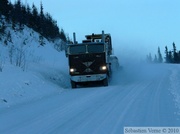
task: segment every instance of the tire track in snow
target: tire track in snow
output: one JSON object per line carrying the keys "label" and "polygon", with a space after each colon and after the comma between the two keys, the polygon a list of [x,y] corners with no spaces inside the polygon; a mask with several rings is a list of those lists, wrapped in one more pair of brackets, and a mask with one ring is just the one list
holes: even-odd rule
{"label": "tire track in snow", "polygon": [[[118,106],[122,104],[120,103],[126,103],[126,99],[130,97],[128,96],[132,94],[134,95],[134,92],[133,87],[130,89],[133,89],[128,92],[129,91],[122,89],[117,89],[117,87],[113,87],[111,92],[114,92],[110,94],[111,96],[109,99],[108,96],[104,102],[103,101],[100,108],[99,106],[97,110],[96,108],[96,113],[92,114],[91,118],[92,120],[90,120],[82,127],[77,132],[77,134],[79,133],[83,133],[83,130],[89,126],[92,126],[91,130],[88,130],[87,133],[92,133],[90,134],[97,133],[101,133],[105,134],[107,133],[109,134],[113,128],[115,124],[116,119],[117,121],[118,116],[123,116],[122,109],[118,109],[120,108]],[[123,110],[125,114],[125,112],[127,110]],[[93,119],[94,122],[92,122]],[[102,129],[105,128],[107,129]],[[130,104],[129,102],[128,104]],[[98,113],[98,117],[97,115]]]}
{"label": "tire track in snow", "polygon": [[[23,132],[25,131],[27,132],[25,133],[33,133],[37,131],[38,130],[29,129],[32,128],[36,125],[41,124],[43,129],[44,128],[46,129],[44,130],[40,129],[40,134],[43,130],[45,134],[49,132],[47,131],[51,131],[51,127],[53,129],[60,125],[60,124],[64,124],[64,122],[67,122],[67,124],[69,119],[70,121],[72,117],[72,120],[78,112],[82,110],[80,109],[84,109],[84,105],[86,107],[88,107],[88,105],[86,106],[85,105],[95,97],[101,96],[107,92],[109,92],[109,90],[108,89],[104,91],[100,91],[101,89],[96,90],[96,89],[93,91],[83,92],[79,90],[83,97],[75,96],[72,95],[73,93],[77,94],[78,90],[74,91],[71,92],[71,96],[76,98],[69,98],[72,100],[63,100],[68,102],[60,103],[63,104],[58,107],[51,106],[52,109],[45,109],[41,108],[44,107],[41,105],[41,107],[37,109],[33,109],[37,107],[36,105],[32,104],[30,104],[30,108],[31,106],[34,111],[33,113],[24,113],[24,117],[24,119],[20,119],[20,122],[19,120],[17,125],[16,123],[14,127],[12,124],[11,130],[7,129],[8,133],[15,133],[15,130],[17,130],[17,133]],[[43,105],[45,106],[48,102],[49,101],[54,100],[49,104],[54,104],[56,105],[54,106],[59,106],[55,104],[59,99],[56,97],[61,97],[59,96],[54,96],[56,99],[55,100],[52,98],[53,96],[51,98],[45,98],[39,102],[38,101],[36,102],[37,104],[40,103],[40,104],[44,101],[45,101]],[[23,129],[18,130],[18,127],[19,129],[21,125],[23,125]],[[32,116],[32,115],[29,117],[30,114],[33,114],[33,117]],[[67,98],[64,99],[69,99],[68,95]],[[43,122],[47,120],[49,122]],[[76,109],[76,111],[72,111],[75,109]],[[26,131],[26,130],[29,130],[29,132]],[[32,119],[30,119],[31,117],[32,117]],[[64,118],[63,119],[63,120],[60,119]],[[48,111],[43,111],[46,110]],[[17,115],[20,116],[22,115]],[[25,117],[26,116],[27,114],[27,117]]]}
{"label": "tire track in snow", "polygon": [[[68,126],[70,128],[74,128],[74,132],[67,129],[65,130],[67,131],[60,131],[60,133],[83,133],[103,133],[107,133],[107,128],[111,133],[111,129],[112,129],[117,118],[117,116],[113,116],[113,115],[117,115],[121,114],[122,110],[119,104],[117,103],[126,104],[128,98],[129,101],[129,96],[131,95],[133,96],[136,91],[132,89],[134,89],[134,84],[133,86],[129,86],[130,91],[128,90],[121,90],[116,87],[111,89],[109,93],[104,96],[105,99],[102,100],[99,98],[96,100],[99,104],[94,107],[93,104],[87,111],[83,112],[87,114],[88,115],[80,114],[84,116],[77,116],[77,118],[82,118],[77,122],[73,123],[73,125],[70,122]],[[102,131],[105,129],[102,129],[106,127],[105,131]],[[137,84],[135,87],[140,85]],[[126,96],[128,97],[124,97],[124,95]],[[78,127],[77,125],[78,123]]]}
{"label": "tire track in snow", "polygon": [[163,68],[162,69],[164,70],[155,77],[151,79],[151,81],[145,79],[144,83],[143,81],[142,81],[145,85],[144,90],[141,95],[138,96],[133,104],[138,107],[131,107],[133,108],[132,112],[127,112],[127,116],[124,118],[131,118],[131,120],[127,120],[124,124],[124,125],[131,126],[173,126],[180,123],[177,119],[177,115],[174,115],[174,111],[176,111],[174,104],[172,100],[172,96],[170,94],[169,90],[168,90],[170,86],[169,75],[170,72]]}
{"label": "tire track in snow", "polygon": [[[124,128],[127,124],[126,122],[134,124],[136,122],[133,122],[134,117],[139,116],[138,114],[139,114],[137,109],[139,108],[139,105],[135,103],[139,100],[139,97],[144,93],[146,89],[149,85],[148,84],[141,81],[138,86],[133,87],[132,90],[133,92],[129,95],[125,96],[125,101],[126,102],[122,102],[119,108],[119,109],[123,110],[121,115],[117,120],[115,125],[114,126],[112,132],[111,130],[111,134],[118,133],[123,133],[123,126]],[[129,87],[125,89],[125,90],[129,90]],[[138,122],[138,120],[134,120],[136,121],[137,124]],[[124,104],[125,103],[125,106]]]}
{"label": "tire track in snow", "polygon": [[[169,83],[165,80],[167,80],[167,74],[162,74],[161,78],[158,80],[156,80],[156,79],[152,81],[149,85],[149,87],[147,87],[147,90],[151,89],[150,90],[152,91],[147,91],[146,94],[146,98],[150,97],[149,98],[149,99],[147,103],[148,104],[147,107],[147,116],[145,117],[145,121],[146,121],[144,125],[149,126],[161,126],[163,125],[162,118],[159,116],[162,114],[162,110],[160,106],[161,105],[163,104],[164,99],[163,92],[167,93],[168,86],[167,88],[164,84],[165,83]],[[161,99],[161,98],[163,98],[162,102]],[[167,95],[166,93],[165,95]]]}
{"label": "tire track in snow", "polygon": [[[71,90],[65,92],[58,95],[51,96],[35,102],[27,104],[27,106],[18,107],[12,111],[8,111],[8,113],[2,113],[1,117],[9,115],[15,118],[11,120],[19,119],[18,123],[11,123],[7,125],[6,129],[0,129],[0,132],[8,133],[24,133],[29,134],[33,133],[42,134],[56,133],[65,134],[77,134],[81,133],[92,134],[97,134],[101,133],[106,134],[123,133],[123,126],[142,126],[171,125],[180,123],[176,120],[175,122],[176,117],[173,113],[175,109],[173,108],[174,104],[170,95],[169,94],[170,82],[168,78],[169,73],[165,73],[157,78],[155,74],[152,80],[148,79],[134,79],[128,83],[124,80],[125,83],[121,82],[120,81],[120,85],[105,87],[91,88]],[[27,112],[22,115],[26,119],[22,119],[21,113],[17,114],[18,111],[23,112]]]}
{"label": "tire track in snow", "polygon": [[[8,133],[10,132],[15,133],[13,132],[20,133],[25,133],[23,132],[30,133],[55,133],[59,131],[62,133],[68,132],[71,125],[76,131],[77,129],[73,126],[75,125],[76,127],[77,123],[85,123],[92,118],[97,119],[96,109],[100,109],[97,111],[101,112],[101,108],[104,104],[105,110],[112,102],[116,101],[112,101],[115,96],[118,98],[121,96],[116,96],[117,93],[122,91],[118,89],[117,89],[112,92],[113,91],[107,88],[103,88],[101,89],[96,89],[92,92],[88,92],[91,94],[87,94],[81,98],[75,98],[78,100],[75,100],[69,101],[69,105],[68,103],[63,103],[65,104],[61,107],[46,111],[42,111],[42,110],[38,111],[36,111],[40,113],[35,113],[34,117],[31,120],[21,123],[12,129]],[[93,126],[94,122],[91,121],[89,122],[92,126],[91,130],[94,130],[97,125]],[[34,128],[37,124],[41,124],[41,126],[39,126],[38,130],[31,129],[29,128]],[[101,122],[105,116],[101,116],[99,119]],[[104,112],[109,115],[109,119],[112,115],[107,113],[109,112]],[[109,103],[106,103],[102,100],[106,100],[106,102],[110,101],[111,100]],[[23,124],[22,130],[20,126],[21,125],[22,125]],[[124,90],[125,92],[129,93],[128,91]],[[98,101],[102,99],[101,103]],[[108,109],[111,111],[112,107]],[[78,91],[73,91],[74,93]],[[80,117],[79,121],[77,118],[79,118]],[[99,103],[98,105],[95,103]],[[132,92],[134,92],[133,89]],[[96,105],[95,107],[93,106]],[[79,108],[76,107],[81,107]]]}

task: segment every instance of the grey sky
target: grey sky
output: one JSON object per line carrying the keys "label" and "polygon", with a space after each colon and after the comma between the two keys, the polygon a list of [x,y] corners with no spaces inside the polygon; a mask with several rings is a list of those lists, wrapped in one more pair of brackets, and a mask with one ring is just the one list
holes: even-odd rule
{"label": "grey sky", "polygon": [[[166,44],[169,48],[172,48],[172,42],[175,42],[178,50],[180,50],[180,0],[110,0],[112,1],[104,0],[77,0],[75,1],[71,0],[22,0],[23,3],[29,3],[31,6],[33,2],[38,8],[41,1],[42,1],[45,11],[49,12],[58,23],[59,27],[63,28],[69,35],[72,39],[72,33],[76,31],[77,39],[79,42],[84,39],[84,35],[94,33],[101,33],[102,30],[112,35],[114,45],[115,49],[119,49],[118,53],[127,52],[130,48],[131,53],[138,54],[141,52],[144,56],[150,52],[154,55],[157,51],[157,48],[159,45],[164,56],[164,48]],[[145,49],[145,53],[141,51]]]}

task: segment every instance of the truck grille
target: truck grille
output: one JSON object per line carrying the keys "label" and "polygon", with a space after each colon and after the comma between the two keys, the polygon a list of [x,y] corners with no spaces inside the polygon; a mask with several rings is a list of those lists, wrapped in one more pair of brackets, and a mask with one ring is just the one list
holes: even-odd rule
{"label": "truck grille", "polygon": [[76,73],[72,75],[80,75],[97,74],[102,73],[99,68],[101,67],[99,66],[105,65],[106,61],[105,60],[105,53],[98,53],[94,54],[85,54],[73,55],[69,55],[69,62],[70,68],[76,68]]}

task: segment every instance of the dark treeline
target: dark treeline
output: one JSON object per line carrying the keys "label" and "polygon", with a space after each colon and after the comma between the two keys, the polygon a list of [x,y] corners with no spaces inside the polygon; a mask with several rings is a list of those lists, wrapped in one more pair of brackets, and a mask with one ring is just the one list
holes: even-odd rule
{"label": "dark treeline", "polygon": [[173,45],[173,49],[172,50],[168,50],[168,48],[169,47],[165,46],[165,62],[168,63],[180,63],[180,51],[176,49],[176,46],[174,42],[173,41],[172,47]]}
{"label": "dark treeline", "polygon": [[[42,35],[42,36],[47,38],[48,39],[53,39],[60,38],[65,41],[67,41],[67,38],[65,34],[63,29],[59,29],[59,28],[57,25],[57,21],[55,21],[49,13],[44,13],[43,6],[42,2],[41,4],[40,2],[40,9],[39,13],[37,7],[33,4],[31,8],[29,5],[26,5],[26,6],[21,3],[21,0],[17,0],[13,5],[9,0],[0,0],[0,20],[3,24],[3,18],[6,19],[7,22],[12,22],[12,26],[13,30],[15,28],[15,24],[18,24],[21,30],[21,28],[25,25],[31,28]],[[2,33],[6,26],[4,25],[0,28],[0,32]],[[5,17],[5,18],[3,17],[4,15]]]}
{"label": "dark treeline", "polygon": [[158,47],[157,55],[156,53],[153,60],[153,58],[152,57],[150,52],[148,56],[147,54],[147,61],[149,62],[158,63],[162,63],[163,61],[162,55],[160,49],[160,47]]}
{"label": "dark treeline", "polygon": [[[180,64],[180,50],[177,50],[176,47],[175,43],[173,41],[172,46],[173,48],[169,50],[167,46],[165,46],[165,54],[164,61],[165,63],[169,63]],[[163,61],[162,55],[160,51],[160,49],[158,46],[158,53],[159,54],[155,55],[154,59],[152,58],[151,53],[148,55],[147,56],[147,61],[149,62],[158,63],[162,63]]]}

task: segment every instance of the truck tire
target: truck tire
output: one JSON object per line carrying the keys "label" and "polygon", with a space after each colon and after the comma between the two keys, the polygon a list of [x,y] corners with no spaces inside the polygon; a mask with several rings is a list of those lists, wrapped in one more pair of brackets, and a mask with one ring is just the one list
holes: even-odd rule
{"label": "truck tire", "polygon": [[105,78],[103,81],[103,85],[106,86],[108,86],[108,78]]}
{"label": "truck tire", "polygon": [[73,89],[77,87],[77,86],[76,82],[75,82],[71,80],[71,86]]}

